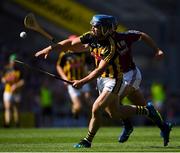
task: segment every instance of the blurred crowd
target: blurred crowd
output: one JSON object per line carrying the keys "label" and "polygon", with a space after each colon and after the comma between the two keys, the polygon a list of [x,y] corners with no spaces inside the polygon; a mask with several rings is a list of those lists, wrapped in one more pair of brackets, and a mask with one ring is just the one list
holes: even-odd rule
{"label": "blurred crowd", "polygon": [[[180,125],[180,94],[178,85],[179,81],[178,75],[179,53],[178,44],[175,36],[178,36],[177,31],[180,19],[176,20],[176,15],[180,15],[175,11],[180,7],[172,7],[172,9],[165,9],[171,1],[168,1],[162,5],[159,1],[152,0],[148,3],[154,3],[159,2],[158,7],[162,7],[164,12],[168,13],[166,10],[170,12],[166,26],[164,21],[160,23],[156,23],[156,28],[150,26],[154,24],[151,20],[147,22],[142,20],[140,25],[138,21],[133,23],[133,27],[131,20],[124,20],[128,26],[142,29],[153,35],[164,48],[167,55],[164,63],[160,64],[154,63],[148,58],[151,57],[151,51],[143,51],[147,48],[139,49],[143,46],[134,46],[140,48],[133,54],[140,54],[137,58],[137,64],[140,64],[140,69],[142,69],[143,77],[141,89],[148,101],[151,98],[156,107],[162,114],[165,119]],[[20,115],[19,124],[16,126],[24,127],[53,127],[76,126],[87,126],[89,116],[87,116],[86,111],[83,110],[79,118],[73,118],[71,107],[72,105],[71,99],[66,86],[62,82],[44,74],[31,70],[26,67],[17,64],[21,72],[24,83],[21,89],[21,97],[19,109]],[[1,28],[0,47],[0,78],[2,79],[4,75],[4,69],[9,62],[9,58],[12,54],[16,54],[18,60],[21,60],[33,67],[39,67],[57,75],[56,64],[58,57],[57,52],[50,56],[47,60],[34,58],[35,51],[50,44],[50,42],[36,33],[36,34],[30,31],[27,32],[27,38],[23,40],[24,39],[19,38],[19,34],[24,28],[22,21],[24,16],[16,15],[9,11],[4,9],[1,4],[0,8],[1,26],[4,28]],[[0,85],[0,127],[4,127],[4,112],[5,110],[3,100],[3,95],[5,87],[5,83],[1,82]],[[91,98],[94,99],[97,97],[97,92],[95,92],[96,87],[96,83],[95,81],[90,84]],[[145,119],[143,120],[135,119],[133,124],[140,125],[149,124]],[[91,70],[93,66],[93,62],[88,56],[88,69]],[[67,33],[58,37],[60,39],[69,37]],[[129,103],[128,99],[124,99],[124,103]],[[111,125],[105,119],[104,124]],[[12,117],[12,128],[15,124]],[[91,1],[84,1],[84,3],[91,3]],[[100,5],[95,5],[97,10]],[[119,124],[121,123],[112,123],[112,125]],[[157,64],[156,69],[153,67]],[[93,1],[92,2],[97,3],[97,1]]]}
{"label": "blurred crowd", "polygon": [[[48,127],[74,126],[87,126],[88,121],[89,117],[87,114],[87,109],[81,112],[80,116],[77,118],[74,117],[71,110],[72,100],[68,92],[66,85],[61,81],[39,72],[33,71],[24,66],[15,63],[21,72],[24,84],[21,90],[21,98],[19,108],[20,116],[18,126],[24,127],[22,126]],[[156,108],[160,111],[162,115],[165,119],[179,124],[180,121],[179,104],[180,95],[176,94],[170,94],[166,85],[156,81],[152,81],[151,86],[141,86],[141,90],[142,90],[147,100],[152,100]],[[0,89],[1,101],[0,99],[1,121],[1,126],[5,125],[4,122],[4,114],[5,108],[3,104],[3,93],[5,88],[5,84],[1,81]],[[4,58],[2,58],[1,73],[1,80],[3,76],[3,70],[9,62],[9,57],[12,57],[12,51],[8,54],[4,54]],[[95,81],[90,84],[91,96],[92,100],[97,97],[97,92],[93,92],[96,88],[96,83]],[[145,119],[134,119],[134,124],[138,125],[151,124]],[[33,64],[34,60],[30,60],[29,65],[39,67],[41,62]],[[53,73],[57,74],[55,70],[55,64],[53,69],[48,68],[50,67],[45,67],[50,71],[54,70]],[[16,126],[12,116],[11,122],[10,126]],[[123,104],[130,104],[130,102],[125,98]],[[121,123],[105,123],[106,124],[115,125]],[[24,59],[25,61],[26,57],[17,57],[16,58]],[[92,68],[91,61],[88,66]],[[29,126],[26,122],[32,123]],[[53,63],[49,64],[53,66]],[[87,107],[84,104],[83,107]],[[105,120],[107,119],[105,114]],[[26,121],[30,119],[32,121]]]}
{"label": "blurred crowd", "polygon": [[[74,117],[71,111],[72,101],[68,92],[67,87],[63,82],[40,72],[34,71],[23,65],[20,65],[16,62],[15,65],[19,69],[21,73],[21,77],[24,81],[24,85],[21,89],[21,97],[19,110],[20,114],[20,125],[27,124],[22,122],[28,122],[22,119],[24,114],[28,112],[31,116],[33,124],[31,126],[39,127],[68,126],[86,126],[88,122],[88,117],[85,105],[81,106],[86,110],[82,111],[78,119],[74,118]],[[25,61],[32,67],[36,67],[42,68],[41,64],[45,69],[44,63],[40,61],[26,60],[26,57],[23,58],[12,52],[9,52],[6,57],[0,61],[2,62],[1,69],[1,80],[5,75],[4,68],[8,65],[9,61],[9,57],[13,55],[17,55],[16,58]],[[1,82],[0,91],[1,98],[0,102],[1,118],[1,125],[6,127],[4,120],[4,111],[5,111],[3,98],[3,94],[5,90],[6,83]],[[51,64],[53,68],[46,67],[46,70],[57,75],[58,75],[55,69],[54,63]],[[10,125],[15,126],[15,123],[13,119],[13,111],[11,114],[12,117]],[[91,100],[96,97],[95,92],[92,92]],[[93,82],[90,86],[94,89],[95,83]],[[91,65],[88,66],[91,67]]]}

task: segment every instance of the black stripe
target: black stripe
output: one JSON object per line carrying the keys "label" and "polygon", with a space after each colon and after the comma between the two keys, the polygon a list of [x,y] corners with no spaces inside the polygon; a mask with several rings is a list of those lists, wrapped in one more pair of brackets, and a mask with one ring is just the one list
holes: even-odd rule
{"label": "black stripe", "polygon": [[112,91],[113,93],[118,94],[122,84],[122,79],[116,79],[116,83]]}
{"label": "black stripe", "polygon": [[136,79],[137,71],[137,69],[133,70],[133,74],[131,82],[130,80],[130,85],[133,85]]}

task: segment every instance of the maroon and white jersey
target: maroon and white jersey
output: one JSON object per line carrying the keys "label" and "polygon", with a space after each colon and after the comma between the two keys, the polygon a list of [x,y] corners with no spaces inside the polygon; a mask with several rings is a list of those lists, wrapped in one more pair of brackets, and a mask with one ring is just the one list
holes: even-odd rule
{"label": "maroon and white jersey", "polygon": [[117,50],[115,51],[118,51],[120,60],[120,64],[122,67],[123,73],[127,72],[131,70],[135,69],[135,66],[136,68],[134,61],[133,63],[133,59],[131,51],[131,47],[133,43],[134,42],[138,41],[141,37],[141,32],[133,30],[130,30],[126,32],[116,33],[115,33],[114,37],[113,35],[115,42],[116,40]]}

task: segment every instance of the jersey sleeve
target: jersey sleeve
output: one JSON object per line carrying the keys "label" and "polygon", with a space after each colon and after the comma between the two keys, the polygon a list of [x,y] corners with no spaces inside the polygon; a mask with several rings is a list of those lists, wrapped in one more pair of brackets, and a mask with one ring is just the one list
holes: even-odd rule
{"label": "jersey sleeve", "polygon": [[59,57],[57,61],[57,65],[60,65],[62,61],[62,59],[65,54],[65,52],[60,52]]}
{"label": "jersey sleeve", "polygon": [[141,39],[141,32],[140,31],[132,30],[128,30],[130,31],[126,32],[126,39],[131,43],[132,43]]}
{"label": "jersey sleeve", "polygon": [[91,43],[92,40],[92,36],[90,32],[86,32],[88,33],[84,33],[84,34],[80,36],[80,39],[83,44],[87,44]]}

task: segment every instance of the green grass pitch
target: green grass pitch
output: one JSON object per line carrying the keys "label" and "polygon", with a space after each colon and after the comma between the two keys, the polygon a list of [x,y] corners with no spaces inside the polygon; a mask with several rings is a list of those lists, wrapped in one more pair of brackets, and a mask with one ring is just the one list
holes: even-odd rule
{"label": "green grass pitch", "polygon": [[73,145],[76,143],[87,134],[87,128],[60,128],[38,129],[0,129],[0,151],[3,152],[126,152],[176,152],[180,151],[180,127],[174,127],[171,134],[169,146],[165,147],[164,148],[162,139],[159,135],[159,129],[152,127],[135,127],[134,131],[130,138],[129,138],[128,142],[121,144],[116,141],[122,128],[112,127],[107,127],[105,128],[100,128],[94,140],[91,148],[73,148]]}

